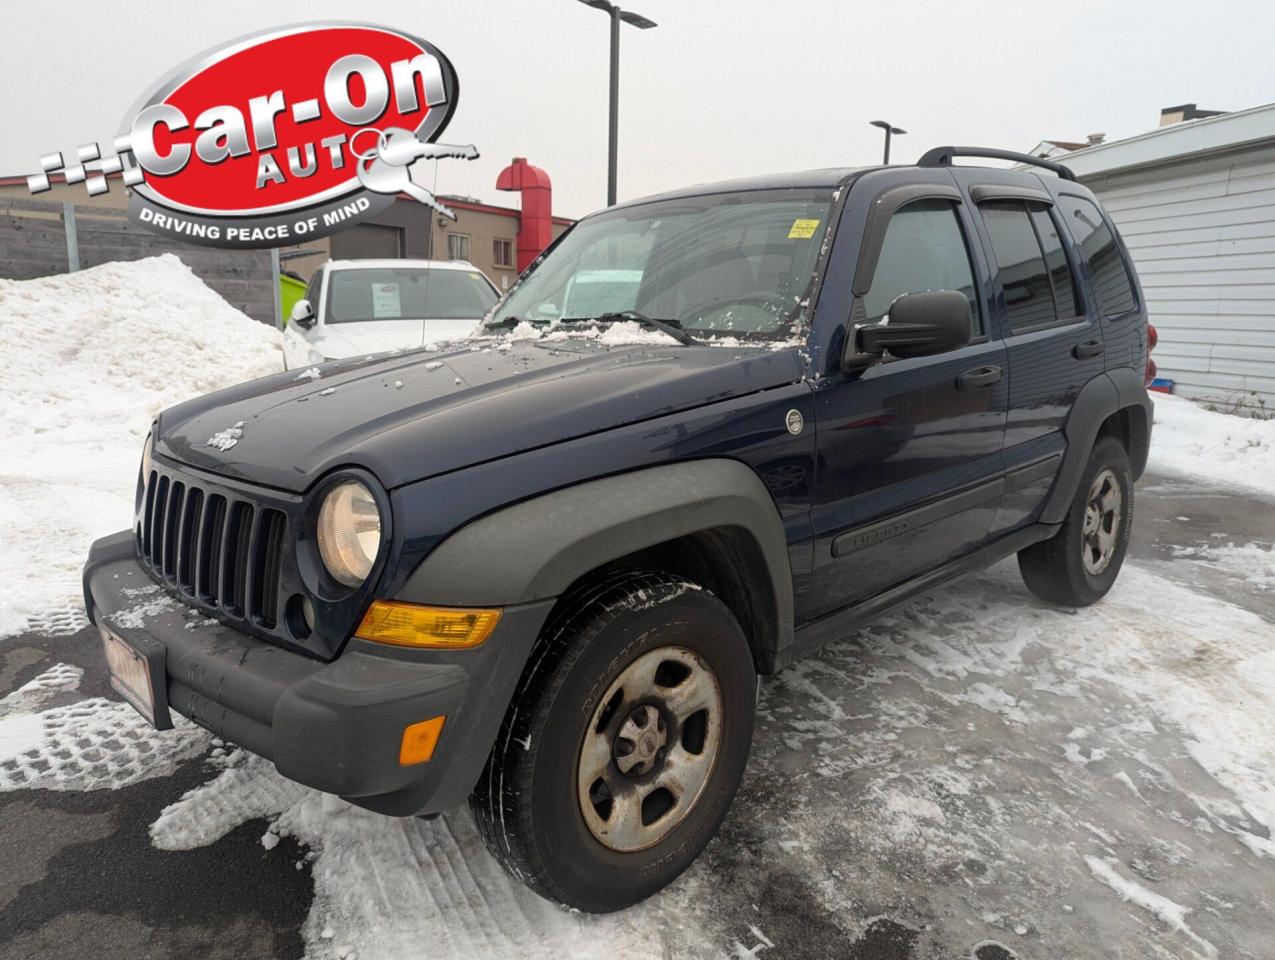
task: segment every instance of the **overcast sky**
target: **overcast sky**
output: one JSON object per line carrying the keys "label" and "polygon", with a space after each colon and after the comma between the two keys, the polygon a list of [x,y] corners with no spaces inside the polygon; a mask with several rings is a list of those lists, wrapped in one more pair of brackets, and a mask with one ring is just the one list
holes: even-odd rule
{"label": "overcast sky", "polygon": [[[910,133],[896,140],[893,159],[908,163],[930,146],[957,142],[1026,150],[1045,138],[1082,140],[1093,131],[1123,138],[1155,127],[1161,107],[1190,101],[1208,109],[1243,109],[1275,100],[1275,4],[1267,0],[1052,2],[959,0],[858,4],[844,0],[631,0],[658,29],[622,28],[619,194],[622,200],[686,184],[752,173],[879,162],[882,133],[867,122],[886,118]],[[0,94],[4,123],[0,146],[0,174],[33,173],[39,153],[113,137],[127,109],[147,85],[191,55],[242,34],[292,22],[349,18],[396,27],[431,40],[451,58],[461,79],[461,101],[444,140],[478,145],[482,159],[439,163],[438,190],[516,205],[516,198],[493,189],[497,173],[514,155],[525,156],[553,177],[555,212],[578,217],[605,203],[608,19],[574,0],[306,0],[227,0],[123,4],[62,0],[57,4],[7,3],[0,55]]]}

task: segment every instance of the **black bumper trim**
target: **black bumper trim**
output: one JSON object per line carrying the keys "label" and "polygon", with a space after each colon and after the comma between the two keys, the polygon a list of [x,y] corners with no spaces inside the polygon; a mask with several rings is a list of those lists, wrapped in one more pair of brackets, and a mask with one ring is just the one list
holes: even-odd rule
{"label": "black bumper trim", "polygon": [[[273,761],[282,776],[386,814],[407,815],[446,811],[463,803],[480,774],[532,644],[554,601],[549,600],[505,608],[499,626],[481,647],[463,651],[415,651],[350,640],[337,658],[327,663],[271,644],[212,619],[161,591],[134,555],[133,536],[127,531],[94,543],[84,573],[86,603],[91,619],[102,618],[130,644],[164,647],[168,707],[233,743]],[[405,768],[397,762],[402,729],[409,724],[442,713],[448,717],[433,760]]]}

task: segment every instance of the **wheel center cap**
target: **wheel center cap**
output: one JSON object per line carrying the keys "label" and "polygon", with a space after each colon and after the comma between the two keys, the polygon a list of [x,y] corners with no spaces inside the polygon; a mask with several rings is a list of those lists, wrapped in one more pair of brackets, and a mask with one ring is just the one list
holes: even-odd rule
{"label": "wheel center cap", "polygon": [[648,704],[634,708],[617,732],[613,746],[613,754],[617,765],[622,772],[634,776],[640,776],[649,772],[659,760],[660,752],[665,745],[667,737],[665,720],[657,708]]}
{"label": "wheel center cap", "polygon": [[1086,511],[1083,526],[1084,533],[1093,533],[1098,527],[1101,514],[1098,508],[1091,504]]}

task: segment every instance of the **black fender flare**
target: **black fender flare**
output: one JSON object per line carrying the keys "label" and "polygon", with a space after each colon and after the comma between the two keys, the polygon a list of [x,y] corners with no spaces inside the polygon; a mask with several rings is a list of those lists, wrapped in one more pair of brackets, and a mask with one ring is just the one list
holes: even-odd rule
{"label": "black fender flare", "polygon": [[556,597],[591,570],[635,552],[684,536],[717,528],[741,528],[757,544],[768,573],[776,617],[775,636],[758,639],[775,653],[789,649],[793,638],[794,610],[793,585],[784,525],[769,490],[750,466],[735,460],[716,458],[666,464],[584,482],[498,509],[454,531],[432,550],[408,577],[396,598],[407,602],[466,607],[503,607]]}
{"label": "black fender flare", "polygon": [[1138,412],[1129,436],[1129,455],[1135,479],[1142,475],[1148,458],[1153,406],[1141,377],[1133,368],[1118,368],[1093,377],[1079,392],[1063,429],[1066,445],[1063,461],[1039,518],[1043,523],[1061,523],[1070,507],[1090,453],[1103,423],[1114,414],[1125,409]]}

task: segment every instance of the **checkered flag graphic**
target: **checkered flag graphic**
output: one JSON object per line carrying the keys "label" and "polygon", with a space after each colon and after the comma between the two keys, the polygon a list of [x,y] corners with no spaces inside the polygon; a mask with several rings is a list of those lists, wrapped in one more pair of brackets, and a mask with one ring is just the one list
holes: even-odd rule
{"label": "checkered flag graphic", "polygon": [[121,172],[125,186],[134,186],[143,182],[143,170],[134,162],[128,135],[122,135],[115,138],[113,145],[116,153],[103,158],[99,142],[92,142],[80,145],[76,150],[76,162],[67,166],[61,151],[43,155],[40,159],[41,173],[28,176],[27,181],[30,192],[36,194],[48,191],[51,187],[49,176],[54,173],[62,173],[67,184],[85,183],[87,192],[91,197],[109,192],[108,176]]}

